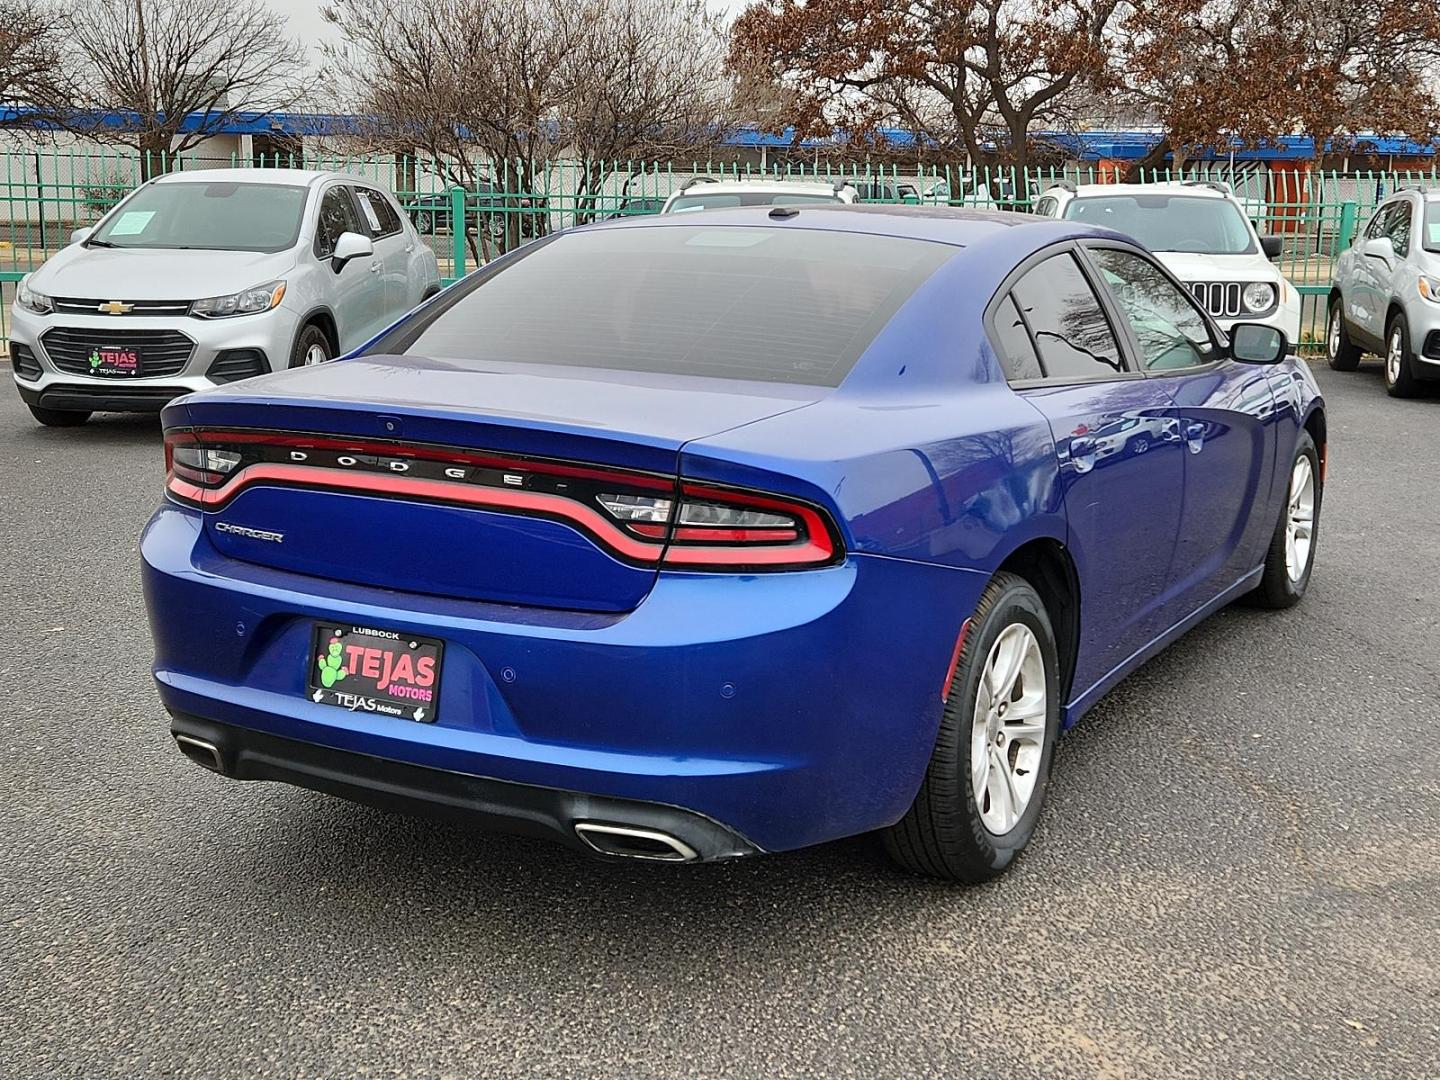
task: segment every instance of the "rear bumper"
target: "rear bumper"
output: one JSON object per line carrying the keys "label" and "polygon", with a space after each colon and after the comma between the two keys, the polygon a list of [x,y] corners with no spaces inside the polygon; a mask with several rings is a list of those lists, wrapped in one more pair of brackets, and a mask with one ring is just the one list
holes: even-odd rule
{"label": "rear bumper", "polygon": [[458,821],[494,831],[551,839],[594,855],[598,849],[581,837],[585,827],[593,825],[674,838],[677,855],[659,861],[711,861],[758,853],[747,839],[700,815],[677,807],[631,800],[604,798],[582,793],[469,775],[317,745],[176,713],[170,729],[183,752],[197,762],[232,779],[280,781],[391,810]]}
{"label": "rear bumper", "polygon": [[[154,673],[161,699],[172,714],[349,753],[470,777],[689,810],[766,851],[795,848],[888,825],[904,814],[918,788],[934,744],[941,708],[940,691],[960,624],[973,609],[986,575],[894,559],[852,555],[842,566],[804,572],[744,575],[662,573],[646,600],[627,614],[596,614],[482,603],[349,585],[229,559],[209,543],[198,512],[167,503],[142,537],[143,577],[156,653]],[[335,619],[440,638],[447,644],[436,723],[414,723],[312,703],[305,692],[313,619]]]}

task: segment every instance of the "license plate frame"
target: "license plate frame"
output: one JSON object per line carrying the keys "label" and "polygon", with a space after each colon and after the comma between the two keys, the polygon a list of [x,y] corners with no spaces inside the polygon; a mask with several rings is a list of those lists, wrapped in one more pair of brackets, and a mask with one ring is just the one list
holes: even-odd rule
{"label": "license plate frame", "polygon": [[100,345],[92,348],[88,361],[93,376],[104,378],[127,379],[140,377],[143,373],[143,357],[139,350],[131,347],[112,345]]}
{"label": "license plate frame", "polygon": [[312,702],[358,712],[423,723],[434,723],[438,715],[445,646],[441,639],[364,626],[338,620],[319,620],[312,623],[307,661],[306,692]]}

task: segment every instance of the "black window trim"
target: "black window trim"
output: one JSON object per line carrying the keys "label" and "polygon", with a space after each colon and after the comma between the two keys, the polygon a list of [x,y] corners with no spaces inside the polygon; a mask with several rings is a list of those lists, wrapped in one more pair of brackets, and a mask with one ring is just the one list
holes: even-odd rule
{"label": "black window trim", "polygon": [[[1083,260],[1092,269],[1095,279],[1099,281],[1106,299],[1113,304],[1123,326],[1123,336],[1136,361],[1134,365],[1145,378],[1169,378],[1213,371],[1230,360],[1228,353],[1228,339],[1207,311],[1199,305],[1183,284],[1156,258],[1143,248],[1106,238],[1084,240],[1079,246],[1084,253]],[[1104,248],[1118,250],[1136,256],[1158,269],[1164,278],[1177,288],[1186,301],[1200,316],[1216,349],[1215,358],[1207,363],[1172,369],[1151,370],[1142,366],[1143,350],[1123,312],[1119,310],[1119,303],[1104,283],[1098,266],[1090,261],[1089,249]]]}
{"label": "black window trim", "polygon": [[[1094,269],[1075,240],[1063,240],[1040,249],[1025,258],[1010,271],[987,303],[982,319],[987,341],[996,363],[1009,386],[1015,389],[1058,387],[1099,383],[1143,380],[1148,376],[1137,367],[1135,347],[1127,326],[1117,330],[1117,321],[1120,315],[1108,290],[1101,285],[1097,288]],[[1084,376],[1046,376],[1039,378],[1011,380],[1006,376],[994,320],[1005,297],[1009,296],[1014,285],[1029,271],[1050,258],[1065,253],[1072,254],[1084,278],[1099,301],[1120,352],[1119,358],[1125,366],[1125,371]],[[1044,362],[1022,308],[1017,301],[1016,305],[1042,368]]]}

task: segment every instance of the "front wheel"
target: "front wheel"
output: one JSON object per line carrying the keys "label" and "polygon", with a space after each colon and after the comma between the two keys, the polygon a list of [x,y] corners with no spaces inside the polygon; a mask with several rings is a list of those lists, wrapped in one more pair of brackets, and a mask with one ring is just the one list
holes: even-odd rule
{"label": "front wheel", "polygon": [[1307,589],[1313,566],[1323,485],[1318,450],[1310,434],[1302,429],[1297,441],[1286,499],[1266,557],[1261,583],[1250,596],[1261,606],[1276,609],[1288,608],[1299,602]]}
{"label": "front wheel", "polygon": [[327,362],[332,356],[330,344],[324,332],[317,326],[312,324],[306,326],[299,335],[293,348],[289,366],[295,368],[306,366],[315,366]]}
{"label": "front wheel", "polygon": [[1002,571],[987,586],[969,623],[944,706],[936,744],[919,792],[906,815],[883,833],[886,850],[899,865],[913,872],[959,882],[983,882],[1000,874],[1032,837],[1044,800],[1059,723],[1058,658],[1052,626],[1038,594],[1022,577]]}
{"label": "front wheel", "polygon": [[1403,315],[1397,313],[1390,322],[1387,332],[1384,375],[1387,392],[1394,397],[1412,397],[1418,392],[1418,380],[1415,376],[1412,362],[1408,326]]}
{"label": "front wheel", "polygon": [[30,405],[29,410],[36,421],[47,427],[72,427],[82,425],[88,421],[92,413],[88,411],[59,410]]}
{"label": "front wheel", "polygon": [[1344,322],[1342,302],[1337,296],[1329,305],[1327,328],[1327,360],[1332,369],[1340,371],[1353,371],[1358,368],[1362,354],[1360,349],[1351,342]]}

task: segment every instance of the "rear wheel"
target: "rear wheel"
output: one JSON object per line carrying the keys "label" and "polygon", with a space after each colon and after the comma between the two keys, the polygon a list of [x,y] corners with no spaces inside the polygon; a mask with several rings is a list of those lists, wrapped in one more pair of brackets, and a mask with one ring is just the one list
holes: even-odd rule
{"label": "rear wheel", "polygon": [[1266,557],[1261,583],[1250,596],[1261,606],[1282,610],[1298,603],[1305,593],[1312,571],[1323,488],[1318,450],[1310,434],[1302,430],[1297,441],[1286,499]]}
{"label": "rear wheel", "polygon": [[1341,299],[1337,297],[1331,301],[1328,312],[1327,333],[1327,357],[1329,365],[1332,369],[1342,371],[1354,371],[1359,367],[1362,351],[1350,341],[1348,333],[1345,327]]}
{"label": "rear wheel", "polygon": [[310,323],[302,330],[295,343],[289,365],[292,368],[322,364],[331,359],[333,354],[328,338],[320,327]]}
{"label": "rear wheel", "polygon": [[89,411],[78,411],[50,409],[30,404],[29,409],[36,421],[47,427],[72,427],[84,424],[93,414]]}
{"label": "rear wheel", "polygon": [[1011,573],[999,573],[986,588],[971,619],[942,714],[936,745],[919,792],[906,816],[883,833],[886,849],[897,863],[914,872],[961,882],[981,882],[1002,873],[1033,834],[1047,787],[1059,719],[1058,666],[1054,634],[1042,601],[1027,581]]}
{"label": "rear wheel", "polygon": [[1418,380],[1415,376],[1412,362],[1408,326],[1403,315],[1398,313],[1391,320],[1387,332],[1384,371],[1386,390],[1392,397],[1413,397],[1418,392]]}

